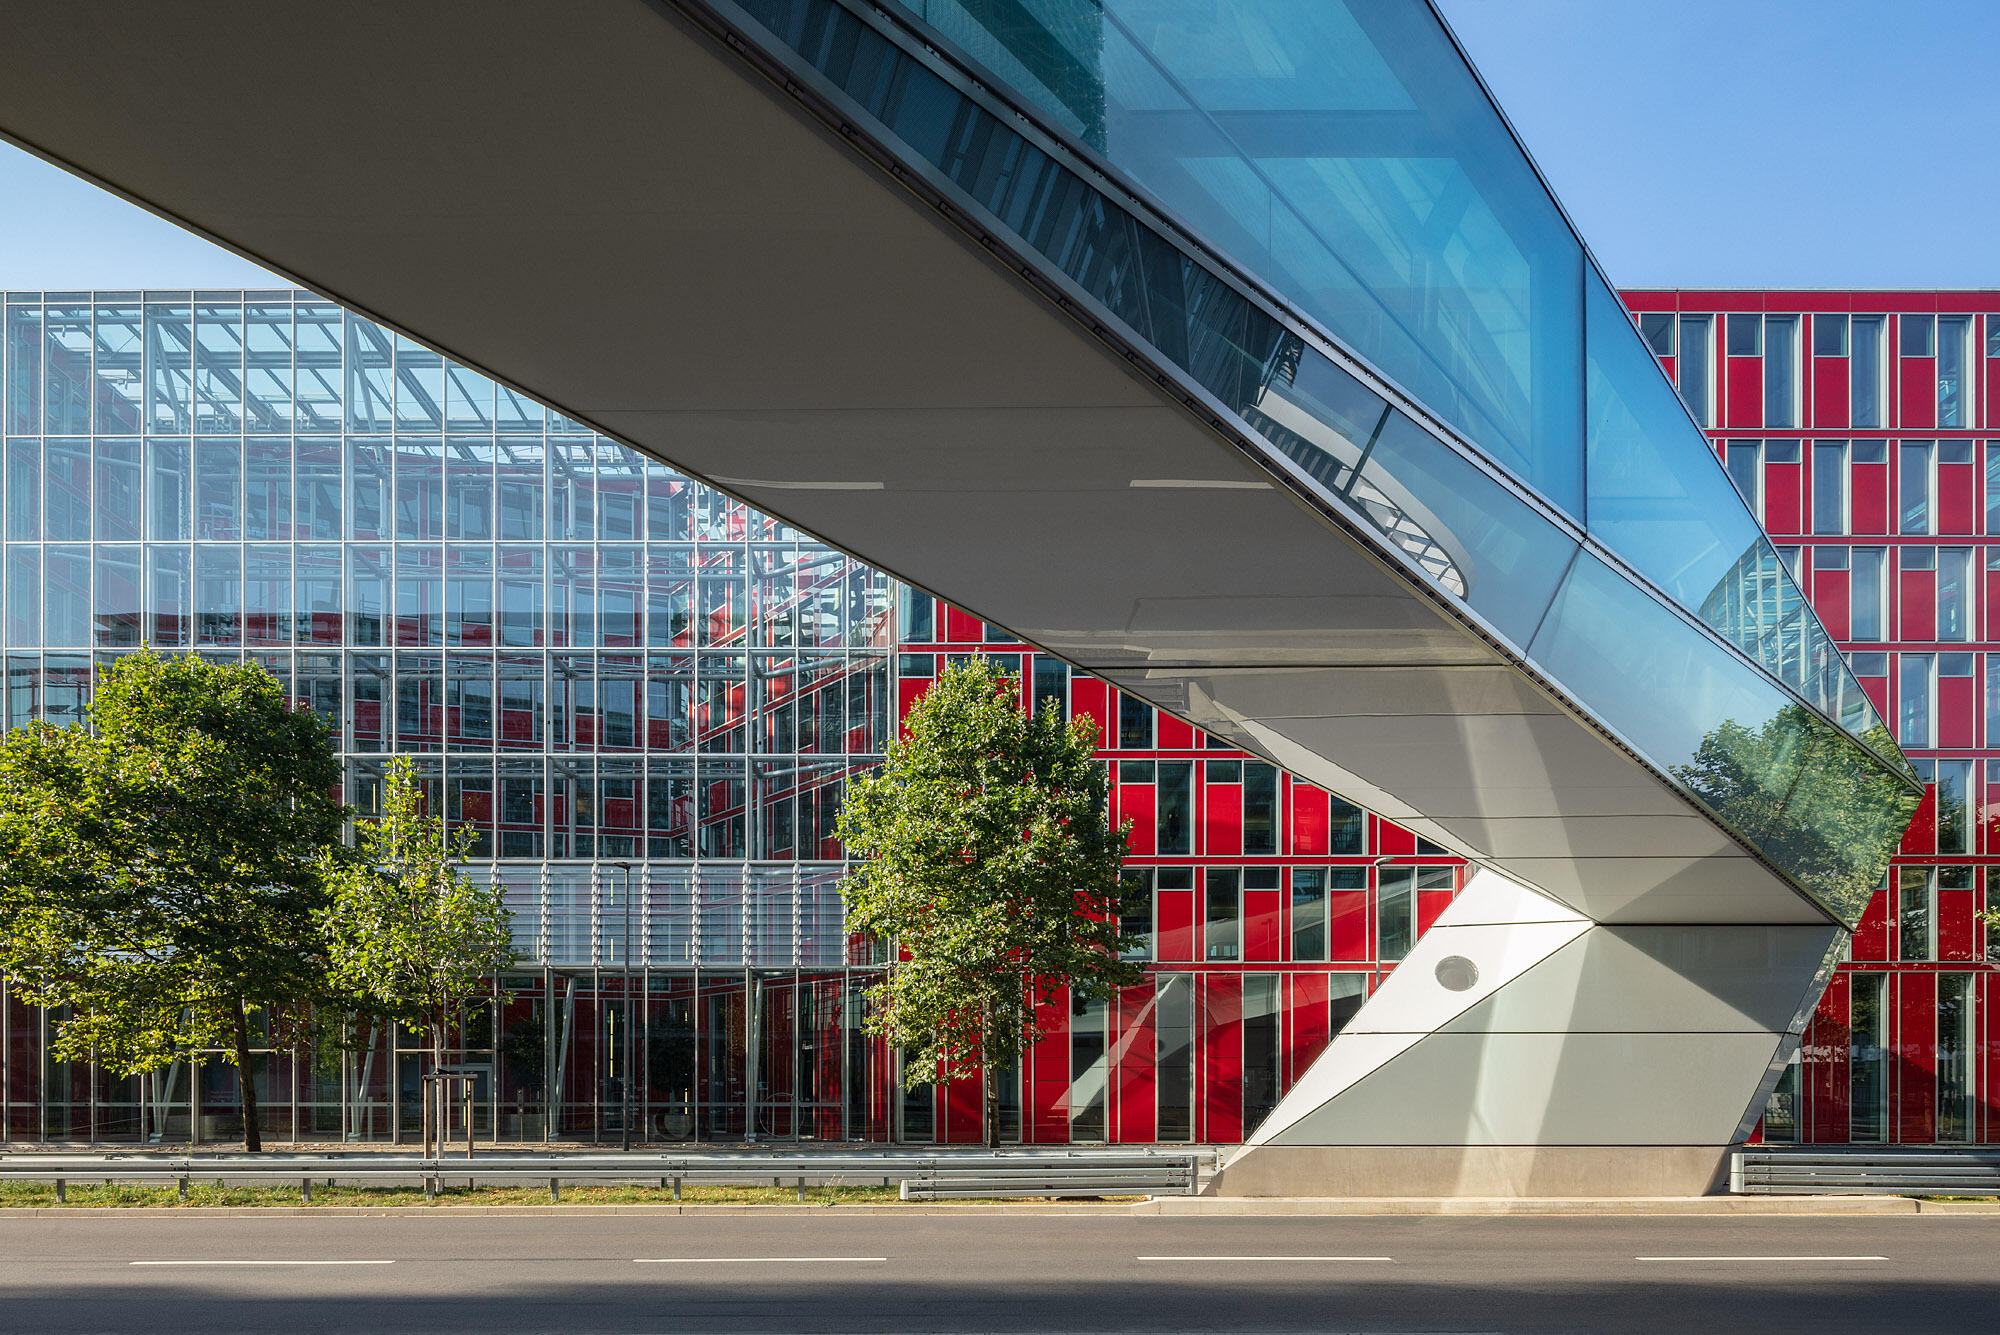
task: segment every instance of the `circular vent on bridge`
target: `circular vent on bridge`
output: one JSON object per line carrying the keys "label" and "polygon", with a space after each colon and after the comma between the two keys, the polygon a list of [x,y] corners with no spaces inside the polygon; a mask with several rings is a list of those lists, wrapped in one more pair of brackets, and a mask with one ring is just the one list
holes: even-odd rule
{"label": "circular vent on bridge", "polygon": [[1447,990],[1460,992],[1471,989],[1478,981],[1478,969],[1472,961],[1461,955],[1450,955],[1439,961],[1435,969],[1436,980]]}

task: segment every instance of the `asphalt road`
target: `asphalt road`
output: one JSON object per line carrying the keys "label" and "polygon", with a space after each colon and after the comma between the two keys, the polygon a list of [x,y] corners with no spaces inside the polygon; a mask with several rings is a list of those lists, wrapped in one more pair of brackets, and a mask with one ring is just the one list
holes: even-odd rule
{"label": "asphalt road", "polygon": [[35,1332],[444,1332],[1101,1331],[1812,1331],[1976,1331],[2000,1329],[2000,1217],[1608,1219],[1232,1219],[876,1216],[776,1217],[455,1217],[445,1210],[425,1216],[251,1218],[83,1211],[60,1217],[0,1218],[0,1332]]}

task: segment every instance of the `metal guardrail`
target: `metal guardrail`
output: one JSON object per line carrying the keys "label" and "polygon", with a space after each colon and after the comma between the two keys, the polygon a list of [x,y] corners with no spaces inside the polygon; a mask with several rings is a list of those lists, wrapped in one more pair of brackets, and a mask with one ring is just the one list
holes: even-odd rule
{"label": "metal guardrail", "polygon": [[[444,1180],[547,1185],[552,1202],[560,1199],[561,1183],[656,1184],[680,1200],[683,1184],[793,1186],[802,1201],[808,1186],[980,1181],[992,1195],[1134,1194],[1151,1190],[1192,1192],[1199,1180],[1199,1155],[1146,1152],[1016,1152],[959,1154],[723,1153],[694,1155],[616,1154],[488,1154],[475,1157],[415,1156],[386,1153],[221,1155],[102,1154],[94,1155],[40,1154],[0,1155],[0,1180],[52,1181],[61,1201],[70,1182],[144,1182],[177,1185],[184,1201],[193,1179],[229,1184],[298,1182],[303,1199],[310,1201],[313,1183],[422,1184],[429,1198]],[[905,1196],[909,1199],[940,1199],[944,1196]]]}
{"label": "metal guardrail", "polygon": [[1864,1150],[1846,1149],[1813,1150],[1745,1149],[1731,1154],[1730,1191],[1739,1194],[1847,1194],[2000,1195],[2000,1152],[1969,1150],[1904,1150],[1872,1147]]}
{"label": "metal guardrail", "polygon": [[1030,1196],[1067,1198],[1124,1195],[1196,1194],[1200,1175],[1194,1155],[1175,1160],[1163,1159],[1153,1164],[1110,1167],[1088,1166],[1020,1167],[1005,1171],[970,1169],[953,1164],[902,1180],[899,1197],[907,1201],[955,1199],[992,1199]]}

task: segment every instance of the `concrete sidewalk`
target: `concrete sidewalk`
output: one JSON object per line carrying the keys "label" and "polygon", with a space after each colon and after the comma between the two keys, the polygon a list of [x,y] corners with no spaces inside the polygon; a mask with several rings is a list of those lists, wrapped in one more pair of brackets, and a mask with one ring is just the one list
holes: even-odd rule
{"label": "concrete sidewalk", "polygon": [[387,1206],[345,1205],[244,1207],[116,1206],[0,1207],[0,1219],[54,1216],[70,1218],[145,1213],[223,1217],[294,1216],[489,1216],[493,1217],[698,1216],[821,1217],[829,1216],[936,1217],[996,1216],[1236,1218],[1473,1217],[1563,1218],[1700,1217],[1723,1218],[1955,1215],[2000,1216],[2000,1201],[1927,1201],[1895,1196],[1709,1196],[1703,1197],[1526,1199],[1516,1198],[1263,1198],[1162,1197],[1133,1202],[964,1202],[960,1203],[744,1204],[455,1205],[442,1201],[432,1205]]}

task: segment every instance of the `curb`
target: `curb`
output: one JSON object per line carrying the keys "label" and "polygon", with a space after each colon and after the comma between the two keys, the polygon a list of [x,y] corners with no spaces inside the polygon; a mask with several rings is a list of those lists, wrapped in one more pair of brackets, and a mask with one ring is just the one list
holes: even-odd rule
{"label": "curb", "polygon": [[0,1207],[0,1218],[169,1217],[422,1217],[539,1218],[641,1216],[876,1217],[1157,1217],[1161,1218],[1454,1217],[1686,1217],[1737,1218],[1817,1216],[1877,1217],[1927,1215],[2000,1216],[2000,1201],[1926,1201],[1894,1196],[1717,1196],[1713,1197],[1528,1199],[1514,1198],[1255,1198],[1161,1197],[1128,1204],[981,1202],[954,1204],[857,1203],[832,1205],[736,1204],[465,1205],[204,1207],[152,1206]]}
{"label": "curb", "polygon": [[699,1216],[824,1217],[836,1213],[843,1217],[857,1215],[939,1217],[978,1216],[1129,1216],[1143,1206],[1123,1204],[1064,1204],[972,1203],[957,1205],[855,1203],[842,1205],[748,1204],[684,1204],[315,1206],[225,1207],[209,1206],[64,1206],[0,1207],[0,1218],[82,1218],[108,1216],[127,1218],[139,1215],[251,1218],[286,1217],[488,1217]]}

